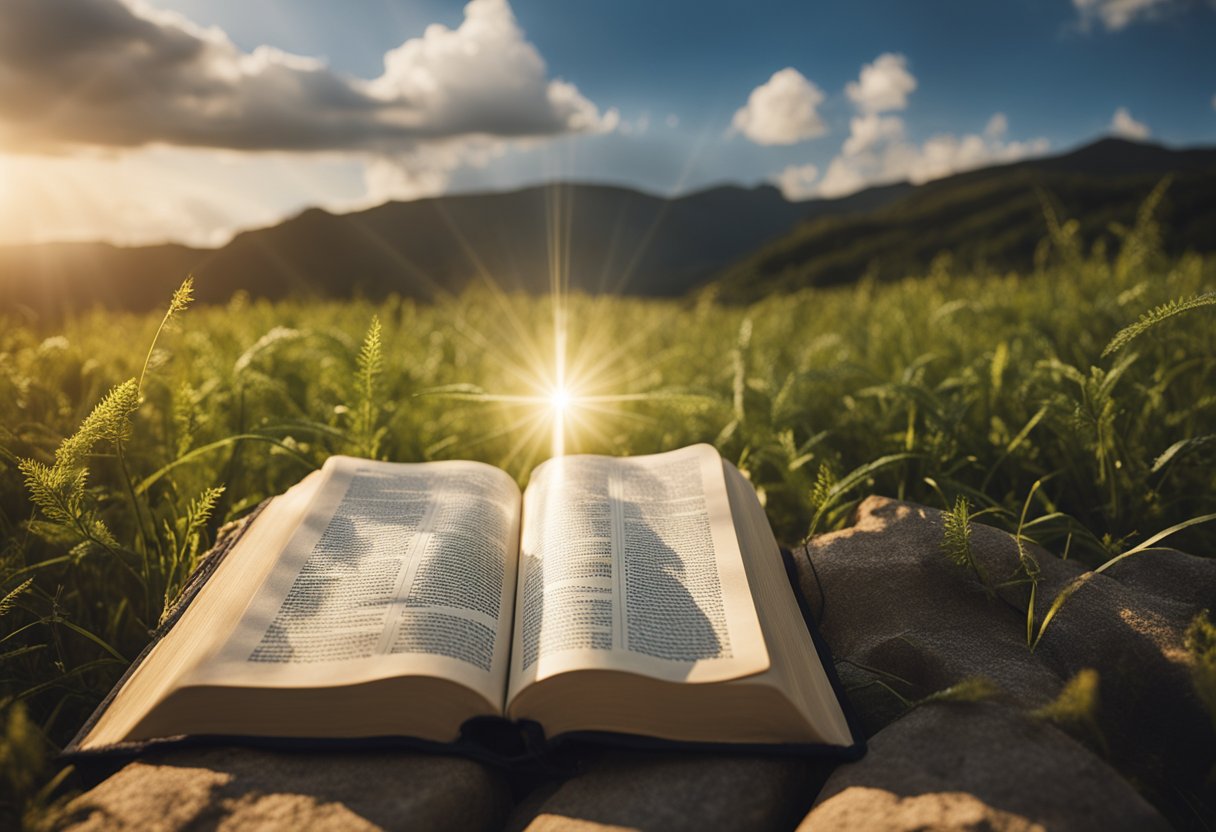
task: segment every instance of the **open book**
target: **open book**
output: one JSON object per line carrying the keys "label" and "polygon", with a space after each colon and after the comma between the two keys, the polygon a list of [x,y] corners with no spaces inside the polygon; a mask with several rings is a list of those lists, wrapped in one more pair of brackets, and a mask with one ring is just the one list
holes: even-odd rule
{"label": "open book", "polygon": [[247,527],[169,630],[151,647],[68,749],[77,754],[174,737],[405,738],[453,744],[472,719],[491,718],[541,726],[545,737],[612,735],[685,743],[791,745],[860,750],[800,608],[761,506],[746,479],[707,444],[662,454],[636,457],[569,456],[552,459],[536,469],[524,494],[508,474],[482,463],[458,461],[400,465],[338,456],[266,506]]}

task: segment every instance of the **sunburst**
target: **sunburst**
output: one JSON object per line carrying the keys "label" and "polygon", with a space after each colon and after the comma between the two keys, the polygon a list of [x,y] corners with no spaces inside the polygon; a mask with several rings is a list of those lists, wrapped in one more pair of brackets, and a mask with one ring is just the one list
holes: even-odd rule
{"label": "sunburst", "polygon": [[487,390],[459,384],[427,393],[473,404],[494,405],[505,411],[497,426],[460,443],[466,448],[505,436],[511,437],[510,450],[501,464],[507,467],[518,460],[526,467],[548,450],[549,457],[562,457],[573,447],[610,444],[609,428],[622,423],[653,424],[654,419],[636,411],[631,405],[673,398],[670,390],[637,390],[641,376],[656,375],[658,360],[652,356],[638,361],[638,347],[648,333],[639,328],[625,337],[602,328],[607,316],[595,315],[596,299],[582,298],[577,305],[584,313],[576,318],[569,292],[569,239],[572,205],[566,187],[555,184],[547,192],[551,319],[549,332],[536,332],[521,321],[512,300],[482,265],[474,251],[467,252],[480,271],[481,285],[493,297],[503,329],[500,333],[460,330],[484,353],[499,359],[505,390]]}

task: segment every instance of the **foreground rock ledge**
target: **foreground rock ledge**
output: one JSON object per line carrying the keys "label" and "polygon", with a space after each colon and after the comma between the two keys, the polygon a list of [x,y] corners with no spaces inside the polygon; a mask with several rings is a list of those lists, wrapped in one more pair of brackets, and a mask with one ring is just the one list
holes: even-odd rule
{"label": "foreground rock ledge", "polygon": [[[614,751],[589,754],[578,777],[514,793],[502,773],[469,760],[400,752],[290,753],[232,749],[183,750],[145,757],[68,803],[52,826],[76,830],[145,829],[422,829],[605,830],[758,829],[1152,830],[1169,828],[1159,809],[1179,826],[1216,825],[1216,796],[1205,776],[1216,762],[1216,736],[1191,683],[1182,633],[1202,607],[1216,604],[1216,561],[1165,550],[1131,558],[1092,580],[1068,601],[1034,654],[1025,645],[1026,589],[1010,588],[990,599],[970,574],[941,554],[942,517],[935,509],[872,496],[860,505],[853,527],[816,538],[796,553],[800,578],[872,746],[862,762],[836,767],[817,761]],[[1068,680],[1087,667],[1099,672],[1098,707],[1090,722],[1059,727],[1032,712],[1053,701]],[[976,524],[972,540],[976,558],[992,576],[1011,573],[1017,549],[1005,532]],[[1042,570],[1037,613],[1084,567],[1033,548]],[[975,677],[990,679],[999,694],[982,702],[936,701],[910,708],[906,705]]]}
{"label": "foreground rock ledge", "polygon": [[230,748],[174,751],[132,763],[68,805],[54,827],[78,830],[154,829],[159,830],[215,829],[368,830],[391,829],[478,830],[499,828],[511,803],[505,782],[486,766],[460,758],[389,752],[302,754]]}
{"label": "foreground rock ledge", "polygon": [[[872,496],[860,504],[853,527],[812,539],[796,558],[802,588],[833,651],[842,680],[873,744],[866,759],[839,768],[827,783],[812,816],[823,829],[847,821],[849,828],[913,829],[935,811],[943,812],[928,827],[1020,829],[1020,823],[1041,823],[1052,829],[1150,828],[1142,802],[1127,781],[1134,780],[1143,796],[1181,827],[1210,828],[1216,821],[1216,784],[1207,778],[1216,763],[1216,733],[1194,687],[1183,634],[1196,615],[1216,602],[1216,560],[1165,549],[1134,556],[1093,577],[1063,605],[1033,653],[1026,644],[1027,586],[1006,587],[990,598],[971,571],[956,566],[942,553],[943,515],[933,508]],[[1098,672],[1095,708],[1069,727],[1070,738],[1028,715],[1051,702],[1069,681],[1086,668]],[[922,706],[909,711],[906,705],[977,677],[991,681],[1004,715]],[[976,523],[971,538],[973,556],[995,583],[1014,574],[1019,554],[1011,534]],[[1087,569],[1030,545],[1041,571],[1035,618],[1040,622],[1057,593]],[[1025,768],[1031,760],[1075,791],[1072,798]],[[994,812],[976,827],[964,820],[977,801]],[[1116,768],[1125,779],[1110,778]],[[1025,799],[1012,799],[1020,787]]]}

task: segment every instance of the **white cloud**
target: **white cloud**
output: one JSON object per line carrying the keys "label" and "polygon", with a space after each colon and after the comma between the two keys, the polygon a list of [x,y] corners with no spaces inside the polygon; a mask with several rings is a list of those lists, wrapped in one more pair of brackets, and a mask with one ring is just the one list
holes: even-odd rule
{"label": "white cloud", "polygon": [[989,121],[983,133],[935,135],[919,145],[904,139],[901,120],[888,116],[899,125],[882,132],[872,131],[873,121],[864,117],[853,119],[853,129],[840,154],[832,160],[818,186],[817,195],[826,198],[841,197],[870,186],[906,180],[918,184],[976,168],[1013,161],[1045,153],[1049,146],[1046,138],[1023,141],[1005,141],[1007,121],[1002,114],[996,114]]}
{"label": "white cloud", "polygon": [[1082,29],[1088,31],[1095,21],[1100,22],[1107,31],[1116,31],[1124,28],[1138,18],[1150,17],[1171,4],[1174,0],[1073,0],[1073,4],[1079,15],[1079,22]]}
{"label": "white cloud", "polygon": [[[867,180],[867,171],[863,170],[862,160],[855,157],[851,159],[837,155],[829,165],[817,191],[816,195],[823,198],[835,198],[848,195],[862,189],[870,184]],[[869,162],[865,159],[867,167]]]}
{"label": "white cloud", "polygon": [[1149,138],[1151,132],[1146,123],[1135,120],[1126,107],[1118,107],[1114,114],[1108,128],[1111,133],[1117,136],[1129,139],[1142,141]]}
{"label": "white cloud", "polygon": [[338,73],[319,60],[293,55],[265,46],[245,53],[217,28],[204,29],[176,14],[155,10],[136,0],[7,0],[0,20],[0,145],[26,152],[59,152],[76,145],[138,147],[155,143],[240,150],[410,152],[421,143],[480,135],[504,138],[545,136],[605,129],[605,116],[570,83],[548,77],[543,59],[521,30],[506,0],[474,0],[466,6],[464,20],[455,30],[436,24],[385,55],[383,75],[369,81]]}
{"label": "white cloud", "polygon": [[850,122],[850,131],[839,152],[816,181],[819,171],[810,165],[787,167],[772,178],[792,200],[813,195],[825,198],[841,197],[873,185],[907,181],[917,184],[987,165],[1011,162],[1047,151],[1049,142],[1041,138],[1025,141],[1007,141],[1008,119],[1000,112],[992,114],[981,133],[938,134],[919,144],[907,140],[904,118],[883,113],[907,108],[908,97],[917,87],[917,80],[908,70],[905,56],[886,52],[862,67],[857,81],[847,84],[845,91],[858,113]]}
{"label": "white cloud", "polygon": [[777,72],[765,83],[752,91],[745,106],[739,109],[733,117],[732,126],[752,141],[762,145],[789,145],[822,135],[826,132],[826,127],[816,109],[824,99],[823,92],[794,68],[788,67]]}
{"label": "white cloud", "polygon": [[843,153],[847,156],[854,156],[864,152],[881,142],[889,142],[903,137],[904,125],[902,119],[896,116],[879,116],[876,112],[851,118],[850,135],[843,145]]}
{"label": "white cloud", "polygon": [[787,199],[796,201],[809,198],[815,195],[817,190],[815,184],[819,171],[816,165],[810,164],[803,165],[792,165],[787,167],[774,177],[773,181]]}
{"label": "white cloud", "polygon": [[507,152],[508,142],[483,136],[448,141],[421,144],[412,150],[391,155],[370,156],[365,160],[363,178],[366,190],[364,194],[354,199],[340,202],[328,201],[330,209],[346,211],[368,208],[390,200],[409,200],[442,194],[447,188],[451,172],[459,168],[483,168],[493,160]]}
{"label": "white cloud", "polygon": [[673,113],[666,116],[665,123],[667,127],[673,129],[679,127],[680,119],[676,114]]}
{"label": "white cloud", "polygon": [[402,128],[428,135],[450,136],[459,134],[532,135],[599,129],[601,117],[597,110],[571,83],[547,79],[545,62],[522,32],[506,0],[473,0],[465,7],[465,19],[456,30],[432,23],[421,38],[411,39],[385,55],[385,73],[368,84],[368,92],[391,106],[385,117]]}
{"label": "white cloud", "polygon": [[[233,226],[271,222],[308,201],[332,208],[362,207],[390,198],[414,198],[443,192],[456,168],[481,165],[508,150],[566,135],[614,131],[620,120],[616,109],[602,112],[571,83],[551,77],[537,48],[527,40],[506,0],[471,0],[457,28],[436,24],[386,54],[382,74],[370,80],[334,71],[322,61],[262,46],[247,53],[217,27],[202,28],[179,14],[153,8],[144,0],[4,0],[0,21],[0,152],[18,153],[51,181],[66,183],[81,199],[70,210],[31,177],[20,178],[25,190],[37,190],[48,222],[36,229],[13,214],[29,238],[81,238],[91,235],[137,243],[170,238],[208,244],[230,233]],[[292,158],[302,177],[328,166],[345,166],[343,185],[310,195],[284,178],[276,178],[277,196],[224,210],[218,193],[175,167],[173,183],[136,181],[134,177],[158,175],[165,147],[193,157],[195,170],[211,170],[222,154],[243,158],[249,169],[264,172],[275,166],[255,159]],[[107,187],[70,186],[77,171]],[[228,182],[233,191],[249,195],[266,189]],[[361,167],[366,193],[348,193]],[[167,206],[158,211],[136,208],[139,201]]]}
{"label": "white cloud", "polygon": [[846,84],[846,95],[862,113],[878,113],[893,110],[903,110],[907,105],[907,96],[917,88],[917,81],[907,69],[907,60],[902,54],[884,53],[873,62],[862,67],[858,81]]}
{"label": "white cloud", "polygon": [[1025,141],[1005,141],[975,134],[965,134],[959,138],[949,133],[932,137],[920,146],[919,151],[909,155],[906,161],[908,178],[915,184],[990,165],[1013,162],[1027,157],[1045,153],[1048,148],[1048,141],[1042,138]]}

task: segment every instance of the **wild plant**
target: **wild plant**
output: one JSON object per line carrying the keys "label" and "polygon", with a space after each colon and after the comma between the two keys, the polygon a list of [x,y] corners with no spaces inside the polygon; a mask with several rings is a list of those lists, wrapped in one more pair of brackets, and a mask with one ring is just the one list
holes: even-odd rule
{"label": "wild plant", "polygon": [[368,458],[378,458],[379,448],[386,429],[377,425],[378,407],[377,396],[379,380],[383,369],[382,327],[378,316],[373,318],[356,360],[357,365],[354,416],[351,440],[356,455]]}
{"label": "wild plant", "polygon": [[[596,414],[570,444],[579,452],[639,455],[708,440],[748,474],[784,543],[844,527],[860,499],[873,492],[935,506],[956,517],[952,550],[970,571],[965,530],[983,521],[1011,532],[1019,554],[1008,575],[987,570],[993,592],[1020,585],[1034,596],[1025,623],[1032,646],[1069,607],[1055,598],[1042,617],[1033,543],[1096,570],[1167,543],[1200,555],[1216,551],[1216,445],[1216,327],[1208,326],[1216,281],[1216,258],[1200,255],[1164,256],[1154,212],[1169,196],[1159,188],[1127,228],[1112,228],[1103,249],[1046,196],[1046,237],[1034,269],[1023,273],[965,273],[944,256],[923,273],[884,283],[874,273],[854,286],[804,289],[737,307],[705,298],[678,301],[570,296],[566,311],[571,349],[610,367],[614,393],[637,395],[614,414]],[[239,294],[226,305],[188,309],[188,284],[160,315],[97,311],[60,323],[28,322],[0,312],[0,588],[0,711],[35,756],[55,753],[138,652],[219,526],[282,491],[337,452],[405,461],[469,457],[502,466],[523,484],[539,456],[522,451],[515,414],[418,391],[459,386],[509,394],[527,392],[514,369],[550,359],[553,311],[547,300],[474,289],[448,303],[263,301]],[[138,353],[113,332],[142,332]]]}
{"label": "wild plant", "polygon": [[971,540],[972,533],[970,505],[967,497],[959,495],[952,509],[943,514],[943,527],[942,550],[946,557],[957,566],[970,570],[990,597],[994,594],[987,571],[981,563],[976,559]]}

